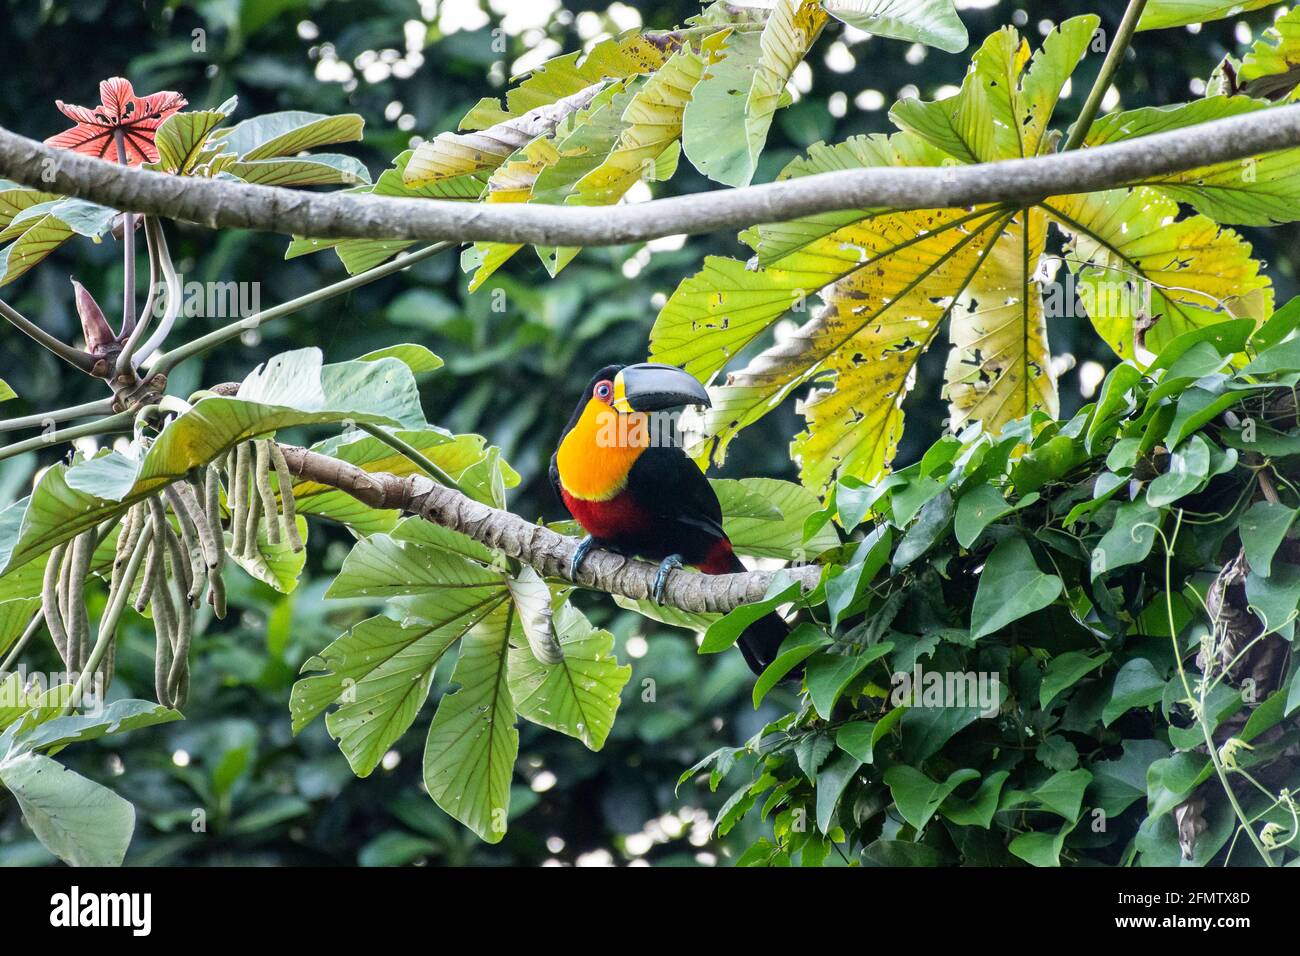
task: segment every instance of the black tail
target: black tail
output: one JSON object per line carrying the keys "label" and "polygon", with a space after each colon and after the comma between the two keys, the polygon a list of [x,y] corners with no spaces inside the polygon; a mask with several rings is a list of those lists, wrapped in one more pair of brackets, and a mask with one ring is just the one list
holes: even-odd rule
{"label": "black tail", "polygon": [[738,645],[746,662],[755,675],[761,674],[766,667],[777,657],[780,646],[789,633],[789,627],[780,615],[774,612],[767,615],[750,625],[738,640]]}
{"label": "black tail", "polygon": [[[761,674],[767,666],[776,659],[781,645],[790,632],[789,626],[779,614],[773,612],[759,619],[749,626],[738,640],[738,646],[746,663],[755,675]],[[747,570],[738,558],[733,557],[732,571],[739,572]],[[791,677],[798,675],[792,672]]]}

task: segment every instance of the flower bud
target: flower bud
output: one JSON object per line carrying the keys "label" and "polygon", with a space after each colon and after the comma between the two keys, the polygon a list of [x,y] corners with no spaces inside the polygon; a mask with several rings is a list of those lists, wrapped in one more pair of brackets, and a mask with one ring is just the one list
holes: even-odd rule
{"label": "flower bud", "polygon": [[75,279],[71,280],[74,287],[77,311],[80,318],[87,349],[92,355],[101,355],[111,346],[116,344],[116,336],[107,321],[101,309],[89,291]]}

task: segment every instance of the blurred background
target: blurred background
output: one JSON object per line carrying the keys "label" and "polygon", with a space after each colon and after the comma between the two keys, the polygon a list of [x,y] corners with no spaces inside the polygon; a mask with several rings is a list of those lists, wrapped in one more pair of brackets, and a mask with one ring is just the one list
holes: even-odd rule
{"label": "blurred background", "polygon": [[[489,848],[444,815],[420,788],[420,762],[430,707],[367,780],[355,779],[319,720],[295,739],[289,731],[288,694],[301,663],[375,607],[321,598],[348,547],[344,532],[317,523],[302,584],[287,597],[233,574],[231,604],[242,612],[201,627],[187,720],[72,749],[66,762],[134,802],[139,817],[128,864],[419,864],[722,865],[757,834],[735,831],[719,841],[709,823],[723,797],[690,780],[674,793],[681,772],[718,746],[739,744],[793,702],[773,693],[757,713],[749,702],[751,679],[738,654],[698,657],[689,632],[660,628],[593,595],[581,602],[593,620],[615,632],[617,656],[634,667],[613,732],[598,756],[570,739],[523,722],[509,835]],[[132,0],[0,0],[0,125],[40,140],[68,126],[53,101],[94,105],[100,79],[124,74],[139,93],[179,90],[197,110],[239,95],[238,119],[283,109],[364,115],[365,141],[342,146],[378,175],[400,150],[450,128],[480,97],[502,95],[512,77],[622,29],[670,29],[700,10],[691,2],[590,3],[583,0],[245,0],[187,3]],[[180,368],[169,390],[184,397],[201,384],[237,380],[272,353],[313,344],[336,362],[397,341],[419,341],[446,359],[446,369],[422,379],[426,414],[434,424],[487,436],[523,476],[510,507],[525,517],[562,517],[544,476],[547,460],[582,385],[601,364],[643,360],[651,324],[665,297],[710,254],[744,256],[748,249],[727,234],[584,252],[554,281],[527,249],[492,279],[505,292],[506,312],[492,311],[490,293],[469,294],[453,253],[248,335],[242,343]],[[990,31],[1014,23],[1033,45],[1061,18],[1094,10],[1112,30],[1125,6],[1116,0],[1088,3],[957,0],[972,46],[958,55],[859,34],[832,20],[793,82],[798,99],[778,114],[755,182],[767,182],[811,143],[891,130],[887,110],[898,97],[955,93],[972,52]],[[1273,17],[1269,10],[1186,30],[1139,34],[1104,109],[1170,104],[1195,98],[1225,52],[1240,54]],[[178,267],[188,281],[258,281],[264,308],[345,276],[332,252],[284,261],[285,236],[168,226]],[[77,240],[3,292],[9,302],[65,341],[77,338],[69,274],[88,286],[110,316],[120,312],[121,260],[117,243]],[[23,398],[6,406],[7,417],[102,396],[7,327],[0,331],[0,374]],[[795,477],[787,442],[800,427],[793,400],[735,441],[724,475]],[[1061,357],[1063,414],[1087,401],[1110,359],[1092,333],[1073,318],[1049,323],[1053,353]],[[939,399],[944,349],[935,349],[922,364],[898,464],[907,464],[941,432],[946,411]],[[1296,226],[1245,231],[1285,301],[1296,291]],[[26,830],[9,794],[0,794],[0,866],[52,861]],[[119,679],[143,697],[151,685],[152,631],[136,617],[119,655]],[[31,455],[0,463],[0,507],[25,494],[41,460]],[[1079,108],[1102,58],[1093,54],[1080,68],[1053,124],[1064,130]],[[684,162],[659,196],[715,188]],[[181,318],[174,340],[192,338],[218,322]],[[655,680],[655,700],[642,700],[642,679]],[[432,695],[442,694],[451,667],[443,665]]]}

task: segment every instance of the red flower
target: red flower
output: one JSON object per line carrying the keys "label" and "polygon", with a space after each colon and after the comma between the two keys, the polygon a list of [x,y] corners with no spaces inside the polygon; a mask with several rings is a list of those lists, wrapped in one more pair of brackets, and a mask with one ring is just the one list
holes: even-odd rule
{"label": "red flower", "polygon": [[154,141],[157,130],[163,120],[187,105],[186,99],[176,92],[167,91],[155,93],[143,98],[136,97],[131,83],[123,77],[113,77],[100,83],[101,106],[93,110],[56,101],[58,109],[78,124],[73,128],[49,138],[44,142],[49,146],[68,149],[111,161],[119,161],[117,143],[119,130],[127,165],[158,161],[158,154]]}

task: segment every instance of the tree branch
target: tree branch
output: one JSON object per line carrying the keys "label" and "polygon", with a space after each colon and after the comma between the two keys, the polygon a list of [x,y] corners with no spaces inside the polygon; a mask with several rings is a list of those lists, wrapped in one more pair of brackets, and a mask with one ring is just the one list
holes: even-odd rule
{"label": "tree branch", "polygon": [[[545,576],[569,580],[568,569],[578,541],[508,512],[474,501],[456,490],[437,484],[423,475],[399,476],[388,473],[366,471],[354,465],[295,446],[280,445],[293,476],[337,488],[373,508],[397,509],[466,535],[523,562]],[[779,572],[759,571],[720,575],[709,575],[678,571],[668,575],[663,603],[690,612],[724,612],[763,599],[776,573],[782,573],[810,588],[815,586],[822,568],[802,565]],[[650,598],[658,566],[603,550],[591,550],[574,580],[578,585],[639,600]]]}
{"label": "tree branch", "polygon": [[[581,246],[617,245],[671,235],[707,233],[840,210],[873,208],[913,209],[959,207],[988,203],[1033,203],[1054,195],[1104,190],[1163,175],[1300,145],[1300,103],[1084,150],[984,164],[947,167],[886,167],[835,171],[780,182],[609,207],[496,204],[305,191],[202,178],[178,177],[114,164],[47,146],[0,128],[0,174],[25,185],[82,198],[124,210],[189,221],[215,228],[250,228],[324,238],[377,238],[399,240],[491,241]],[[41,177],[52,168],[52,183]]]}

